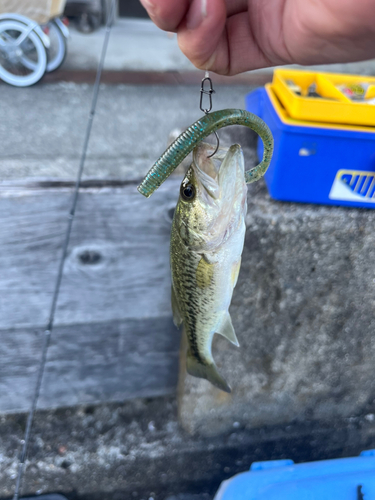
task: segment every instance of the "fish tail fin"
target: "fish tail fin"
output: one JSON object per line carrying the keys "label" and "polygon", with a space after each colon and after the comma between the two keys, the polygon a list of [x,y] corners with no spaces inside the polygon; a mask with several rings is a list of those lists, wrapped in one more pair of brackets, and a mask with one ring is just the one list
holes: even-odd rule
{"label": "fish tail fin", "polygon": [[188,350],[187,357],[187,370],[190,375],[200,378],[204,378],[210,382],[216,387],[228,393],[231,393],[231,389],[223,377],[220,375],[214,362],[209,363],[205,364],[198,362],[192,355]]}

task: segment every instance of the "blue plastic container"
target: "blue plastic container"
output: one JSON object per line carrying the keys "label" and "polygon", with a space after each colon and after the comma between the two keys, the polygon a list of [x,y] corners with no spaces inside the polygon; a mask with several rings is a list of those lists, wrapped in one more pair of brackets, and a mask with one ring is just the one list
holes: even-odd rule
{"label": "blue plastic container", "polygon": [[250,471],[239,474],[221,484],[214,500],[365,500],[375,499],[375,450],[370,450],[361,453],[359,457],[329,460],[299,464],[294,464],[293,460],[280,460],[265,462],[256,462],[252,464]]}
{"label": "blue plastic container", "polygon": [[[295,120],[290,118],[268,84],[265,88],[258,89],[246,96],[246,109],[262,118],[272,131],[275,143],[274,155],[269,168],[265,175],[265,180],[271,197],[278,200],[311,203],[375,208],[375,128],[369,127],[330,125]],[[263,149],[262,140],[258,141],[258,156],[262,157]]]}

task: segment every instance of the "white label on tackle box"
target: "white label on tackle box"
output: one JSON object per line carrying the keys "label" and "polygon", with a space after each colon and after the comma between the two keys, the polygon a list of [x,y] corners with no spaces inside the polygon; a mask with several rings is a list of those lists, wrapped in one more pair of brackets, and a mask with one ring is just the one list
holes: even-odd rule
{"label": "white label on tackle box", "polygon": [[375,203],[375,172],[351,170],[339,170],[337,173],[330,192],[329,199],[348,201],[355,201],[369,203]]}

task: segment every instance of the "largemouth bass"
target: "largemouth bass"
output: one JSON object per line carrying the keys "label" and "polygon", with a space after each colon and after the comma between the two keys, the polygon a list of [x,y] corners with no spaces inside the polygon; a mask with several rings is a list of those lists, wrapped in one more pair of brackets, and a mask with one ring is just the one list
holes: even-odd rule
{"label": "largemouth bass", "polygon": [[239,145],[234,145],[227,149],[220,148],[214,158],[208,158],[213,146],[203,143],[193,151],[193,161],[181,185],[180,195],[173,219],[170,251],[172,279],[172,305],[174,321],[177,327],[183,324],[188,343],[187,360],[187,370],[190,375],[206,379],[223,391],[230,392],[230,387],[218,371],[211,352],[212,339],[215,333],[221,334],[234,344],[239,345],[233,328],[229,311],[233,290],[237,282],[240,266],[245,234],[245,217],[247,209],[246,194],[247,190],[244,172],[244,162],[242,150]]}

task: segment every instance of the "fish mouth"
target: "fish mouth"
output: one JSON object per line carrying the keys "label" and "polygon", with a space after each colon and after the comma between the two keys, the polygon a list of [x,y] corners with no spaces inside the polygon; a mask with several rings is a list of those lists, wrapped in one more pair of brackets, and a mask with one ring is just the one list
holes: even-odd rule
{"label": "fish mouth", "polygon": [[204,189],[211,198],[217,199],[225,197],[232,197],[236,179],[239,174],[244,178],[244,164],[242,150],[238,143],[228,148],[221,147],[214,156],[210,158],[209,155],[213,153],[213,148],[212,144],[202,143],[194,150],[193,157],[193,162],[192,166],[198,182]]}
{"label": "fish mouth", "polygon": [[219,175],[221,164],[229,148],[219,148],[214,156],[210,157],[214,150],[214,147],[210,144],[201,142],[193,153],[193,162],[192,166],[198,182],[202,187],[204,192],[206,192],[211,198],[218,199],[220,195],[219,179]]}

